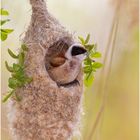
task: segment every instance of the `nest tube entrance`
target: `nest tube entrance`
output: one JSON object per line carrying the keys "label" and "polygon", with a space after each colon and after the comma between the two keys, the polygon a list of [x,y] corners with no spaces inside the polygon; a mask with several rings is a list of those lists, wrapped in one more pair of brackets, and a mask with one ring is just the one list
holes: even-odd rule
{"label": "nest tube entrance", "polygon": [[48,51],[48,48],[58,40],[66,37],[70,40],[74,42],[72,35],[50,14],[46,8],[46,4],[45,4],[44,0],[30,0],[32,7],[32,16],[30,26],[29,26],[24,38],[23,41],[28,47],[28,51],[25,57],[25,67],[26,67],[25,71],[27,75],[33,78],[33,81],[29,84],[23,87],[16,90],[16,93],[22,97],[22,101],[18,102],[13,99],[10,100],[8,107],[8,118],[10,126],[10,131],[12,134],[13,140],[66,140],[70,139],[75,132],[79,121],[81,109],[82,109],[81,104],[83,92],[83,81],[82,75],[83,77],[82,71],[78,74],[79,85],[72,86],[68,87],[58,87],[56,83],[52,80],[46,70],[44,61],[46,52]]}

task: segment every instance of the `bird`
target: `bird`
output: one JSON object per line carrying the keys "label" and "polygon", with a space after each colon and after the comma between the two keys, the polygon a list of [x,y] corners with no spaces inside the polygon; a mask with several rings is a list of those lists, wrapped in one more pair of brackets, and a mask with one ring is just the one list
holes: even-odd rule
{"label": "bird", "polygon": [[[53,50],[53,47],[50,49],[48,54],[49,54],[46,59],[46,68],[49,74],[53,81],[54,80],[57,84],[57,85],[62,86],[74,83],[74,81],[77,82],[77,80],[76,79],[80,71],[82,62],[86,57],[87,53],[87,50],[79,43],[74,43],[69,46],[69,44],[61,40],[56,43],[55,44],[55,50]],[[54,51],[57,49],[58,49],[58,51]],[[59,48],[59,49],[57,48],[58,46]]]}

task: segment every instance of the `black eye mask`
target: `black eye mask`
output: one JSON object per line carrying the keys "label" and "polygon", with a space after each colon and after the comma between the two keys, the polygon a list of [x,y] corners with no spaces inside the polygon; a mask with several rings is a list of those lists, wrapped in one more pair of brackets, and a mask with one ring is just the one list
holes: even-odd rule
{"label": "black eye mask", "polygon": [[87,51],[83,48],[78,46],[74,46],[72,49],[72,56],[74,56],[86,53]]}

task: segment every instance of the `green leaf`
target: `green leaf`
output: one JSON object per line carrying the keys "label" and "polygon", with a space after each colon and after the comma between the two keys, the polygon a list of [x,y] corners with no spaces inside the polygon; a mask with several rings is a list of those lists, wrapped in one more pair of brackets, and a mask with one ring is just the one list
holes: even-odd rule
{"label": "green leaf", "polygon": [[0,22],[1,26],[5,24],[5,23],[10,21],[10,19],[5,19],[7,20],[0,20]]}
{"label": "green leaf", "polygon": [[19,64],[15,64],[14,62],[13,67],[14,72],[19,72],[17,71],[21,70],[21,66]]}
{"label": "green leaf", "polygon": [[82,45],[86,45],[85,44],[84,38],[83,38],[79,36],[80,37],[78,37],[81,42]]}
{"label": "green leaf", "polygon": [[7,61],[5,61],[5,65],[7,69],[9,72],[13,72],[13,68],[8,65]]}
{"label": "green leaf", "polygon": [[4,103],[5,102],[13,95],[14,91],[13,89],[9,94],[4,97],[2,101]]}
{"label": "green leaf", "polygon": [[[10,72],[12,72],[11,76],[8,81],[8,86],[12,89],[14,90],[21,87],[25,86],[25,85],[30,83],[33,80],[32,77],[29,77],[25,74],[24,69],[25,68],[24,65],[25,54],[24,54],[28,49],[25,44],[22,44],[21,46],[21,50],[18,55],[16,55],[9,49],[8,48],[8,53],[14,58],[18,59],[18,63],[13,63],[13,65],[11,68],[6,61],[5,64],[7,68]],[[18,96],[19,95],[15,93],[15,97],[17,101],[19,101],[22,99]],[[9,94],[4,100],[5,101],[7,101],[10,96]]]}
{"label": "green leaf", "polygon": [[86,73],[86,74],[91,72],[92,68],[91,70],[90,66],[85,66],[84,69],[84,73]]}
{"label": "green leaf", "polygon": [[88,87],[92,85],[94,80],[94,77],[92,73],[87,80],[87,75],[85,76],[84,81],[85,86]]}
{"label": "green leaf", "polygon": [[86,74],[86,80],[88,80],[92,73],[92,69],[90,72]]}
{"label": "green leaf", "polygon": [[6,16],[9,15],[9,12],[6,10],[2,8],[0,10],[0,15]]}
{"label": "green leaf", "polygon": [[11,29],[1,29],[1,32],[4,32],[5,34],[9,34],[13,32],[15,30]]}
{"label": "green leaf", "polygon": [[8,36],[6,36],[12,32],[14,31],[11,29],[1,29],[0,32],[1,36],[1,40],[4,41],[6,40]]}
{"label": "green leaf", "polygon": [[88,58],[87,57],[84,61],[85,66],[86,65],[90,65],[91,64],[91,60]]}
{"label": "green leaf", "polygon": [[85,45],[85,47],[88,51],[89,52],[94,48],[94,44],[87,44],[89,45]]}
{"label": "green leaf", "polygon": [[98,62],[94,62],[92,65],[94,69],[95,68],[98,69],[102,67],[104,65]]}
{"label": "green leaf", "polygon": [[26,77],[24,71],[24,67],[18,64],[13,64],[14,73],[12,73],[12,77],[18,80],[23,84],[25,83]]}
{"label": "green leaf", "polygon": [[7,34],[6,34],[2,32],[1,33],[0,37],[2,41],[5,41],[7,38],[8,37]]}
{"label": "green leaf", "polygon": [[86,45],[88,43],[90,38],[90,34],[88,34],[86,38],[85,43]]}
{"label": "green leaf", "polygon": [[15,73],[12,73],[12,77],[16,79],[22,83],[23,85],[25,82],[25,74],[24,76],[23,72],[19,71]]}
{"label": "green leaf", "polygon": [[96,69],[94,68],[91,69],[93,70],[91,71],[96,72]]}
{"label": "green leaf", "polygon": [[20,52],[19,57],[19,64],[22,65],[24,64],[24,57],[25,57],[23,52]]}
{"label": "green leaf", "polygon": [[13,89],[15,89],[17,86],[17,79],[13,78],[9,78],[8,82],[9,82],[8,86]]}
{"label": "green leaf", "polygon": [[18,55],[16,55],[9,49],[8,48],[8,52],[11,57],[15,59],[18,59]]}
{"label": "green leaf", "polygon": [[99,52],[92,52],[90,55],[90,57],[95,58],[100,58],[101,57],[101,53]]}
{"label": "green leaf", "polygon": [[24,44],[22,44],[21,47],[23,51],[28,51],[28,49],[26,45]]}
{"label": "green leaf", "polygon": [[17,89],[15,88],[20,87],[23,85],[18,79],[11,77],[13,78],[9,78],[8,83],[9,81],[9,85],[8,86],[13,89]]}
{"label": "green leaf", "polygon": [[91,57],[97,58],[101,57],[101,53],[100,53],[96,51],[97,49],[97,44],[89,44],[90,36],[90,34],[88,34],[85,40],[81,37],[79,37],[79,39],[86,49],[88,53],[87,57],[88,58],[84,59],[84,65],[83,70],[85,75],[84,76],[84,82],[86,86],[88,86],[92,85],[94,78],[94,72],[96,72],[96,69],[100,68],[101,66],[102,68],[102,64],[98,62],[96,62],[90,58],[93,58]]}

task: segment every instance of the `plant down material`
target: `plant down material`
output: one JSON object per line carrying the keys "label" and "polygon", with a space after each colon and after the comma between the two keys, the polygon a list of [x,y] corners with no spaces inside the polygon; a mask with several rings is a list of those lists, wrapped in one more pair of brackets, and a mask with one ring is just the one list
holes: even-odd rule
{"label": "plant down material", "polygon": [[[26,44],[27,48],[23,45],[19,55],[15,55],[10,49],[8,52],[13,58],[18,59],[18,63],[10,67],[6,61],[6,66],[9,71],[12,72],[12,76],[9,79],[9,87],[13,89],[11,93],[5,97],[3,101],[6,101],[11,95],[15,95],[16,99],[23,99],[18,102],[14,98],[10,98],[8,105],[8,116],[9,124],[13,140],[67,140],[71,139],[73,135],[77,134],[77,130],[79,133],[79,125],[82,108],[81,104],[83,95],[83,76],[82,67],[76,79],[79,84],[73,84],[70,86],[58,86],[55,81],[51,79],[45,67],[45,57],[49,47],[56,43],[57,41],[65,39],[67,44],[72,44],[76,43],[72,35],[48,12],[45,1],[43,0],[29,0],[32,7],[32,15],[30,24],[23,40],[23,43]],[[86,40],[81,39],[82,43],[89,51],[89,55],[85,62],[84,72],[88,75],[87,80],[91,76],[96,64],[96,68],[101,66],[97,66],[97,63],[91,63],[90,55],[98,56],[101,55],[93,50],[94,46],[92,47],[88,44],[89,38],[89,34]],[[92,65],[92,70],[90,71],[86,71],[86,67],[91,68]],[[90,53],[93,51],[95,53]],[[26,53],[24,56],[24,51]],[[28,51],[25,50],[28,48]]]}
{"label": "plant down material", "polygon": [[78,123],[79,123],[82,108],[81,103],[83,95],[83,78],[82,68],[77,77],[79,84],[75,84],[71,86],[65,87],[58,86],[55,81],[52,80],[46,70],[44,61],[45,59],[46,53],[49,47],[59,40],[66,38],[65,42],[74,44],[76,42],[71,34],[50,14],[47,9],[46,4],[44,0],[30,0],[32,8],[32,15],[30,24],[23,40],[23,43],[27,45],[28,50],[24,58],[24,72],[27,77],[32,77],[32,81],[30,84],[26,84],[26,86],[19,87],[13,92],[23,99],[19,102],[11,97],[8,103],[8,116],[9,124],[13,140],[66,140],[71,139],[73,135],[79,131]]}

